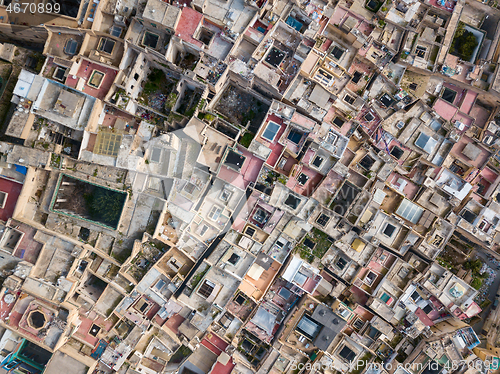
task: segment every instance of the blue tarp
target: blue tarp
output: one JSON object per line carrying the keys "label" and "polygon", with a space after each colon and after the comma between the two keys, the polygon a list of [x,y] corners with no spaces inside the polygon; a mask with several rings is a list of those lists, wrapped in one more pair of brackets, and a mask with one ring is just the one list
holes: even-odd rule
{"label": "blue tarp", "polygon": [[20,173],[24,175],[28,174],[27,173],[27,167],[19,165],[13,165],[15,166],[15,170]]}
{"label": "blue tarp", "polygon": [[293,17],[289,16],[286,21],[286,24],[290,26],[296,30],[300,32],[301,28],[302,28],[303,24],[295,19]]}
{"label": "blue tarp", "polygon": [[99,359],[101,357],[105,350],[108,344],[103,340],[101,339],[99,342],[98,346],[92,351],[90,356],[95,359]]}

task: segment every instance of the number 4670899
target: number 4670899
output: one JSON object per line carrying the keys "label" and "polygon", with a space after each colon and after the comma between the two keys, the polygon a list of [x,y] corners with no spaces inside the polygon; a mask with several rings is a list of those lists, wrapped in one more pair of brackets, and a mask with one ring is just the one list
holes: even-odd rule
{"label": "number 4670899", "polygon": [[35,3],[20,3],[16,2],[14,3],[12,2],[7,6],[6,11],[9,13],[24,13],[28,12],[33,13],[59,13],[61,9],[60,8],[60,4],[58,3],[51,4],[50,2],[37,4]]}

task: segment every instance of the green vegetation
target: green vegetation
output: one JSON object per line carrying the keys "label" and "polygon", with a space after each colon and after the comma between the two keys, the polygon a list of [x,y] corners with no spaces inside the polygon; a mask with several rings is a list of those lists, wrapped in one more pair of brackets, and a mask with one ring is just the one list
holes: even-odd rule
{"label": "green vegetation", "polygon": [[177,92],[172,92],[168,97],[165,103],[165,109],[170,110],[173,108],[177,100],[178,96]]}
{"label": "green vegetation", "polygon": [[470,285],[477,290],[480,289],[483,283],[483,280],[479,278],[474,278]]}
{"label": "green vegetation", "polygon": [[314,259],[314,257],[311,253],[307,248],[300,247],[300,253],[299,251],[300,256],[302,259],[307,261],[311,264]]}
{"label": "green vegetation", "polygon": [[179,364],[183,362],[185,358],[187,358],[192,352],[189,348],[183,345],[181,346],[180,346],[178,350],[170,357],[169,364]]}
{"label": "green vegetation", "polygon": [[[242,115],[241,125],[244,126],[245,126],[254,119],[256,115],[254,111],[251,108],[250,110]],[[259,103],[261,102],[256,102]]]}
{"label": "green vegetation", "polygon": [[61,163],[61,156],[58,154],[52,153],[51,156],[51,164],[50,162],[51,167],[59,168]]}
{"label": "green vegetation", "polygon": [[478,46],[478,42],[476,38],[472,32],[465,30],[465,25],[463,22],[459,22],[453,39],[450,48],[450,53],[457,56],[466,61],[470,60],[476,47]]}
{"label": "green vegetation", "polygon": [[7,124],[6,122],[10,106],[11,106],[11,100],[13,95],[13,91],[17,82],[17,78],[21,70],[20,68],[16,66],[10,72],[9,70],[10,77],[6,77],[2,76],[3,82],[6,82],[6,86],[0,98],[0,126],[2,129],[2,133],[4,133]]}
{"label": "green vegetation", "polygon": [[210,123],[211,122],[215,120],[218,117],[214,115],[209,113],[204,113],[200,112],[198,115],[198,118],[205,121]]}
{"label": "green vegetation", "polygon": [[163,71],[155,68],[156,69],[152,69],[152,70],[148,76],[142,92],[145,95],[150,95],[161,88],[161,82],[164,75]]}
{"label": "green vegetation", "polygon": [[481,260],[480,259],[476,259],[474,260],[470,260],[464,263],[463,266],[466,270],[472,270],[472,271],[474,275],[478,275],[481,273],[479,273],[481,269],[483,264]]}
{"label": "green vegetation", "polygon": [[85,204],[91,219],[103,223],[112,227],[116,227],[120,218],[125,201],[125,195],[121,193],[116,192],[102,188],[97,188],[91,193],[84,195]]}
{"label": "green vegetation", "polygon": [[484,279],[487,277],[487,272],[481,273],[480,272],[483,265],[483,263],[480,259],[477,259],[473,260],[469,260],[462,265],[464,269],[472,271],[473,280],[469,285],[477,290],[480,289],[483,284]]}
{"label": "green vegetation", "polygon": [[111,264],[111,265],[106,275],[109,279],[114,279],[118,273],[120,269],[121,268],[114,264]]}
{"label": "green vegetation", "polygon": [[280,175],[277,180],[284,185],[287,183],[288,178],[286,176],[282,175]]}
{"label": "green vegetation", "polygon": [[172,111],[169,115],[167,119],[167,121],[171,123],[175,121],[180,123],[184,120],[184,116],[182,116],[182,115]]}
{"label": "green vegetation", "polygon": [[207,266],[207,268],[201,272],[198,273],[193,276],[191,282],[191,289],[193,289],[194,290],[201,281],[205,275],[208,271],[210,267]]}
{"label": "green vegetation", "polygon": [[394,337],[389,344],[391,347],[391,348],[395,349],[399,343],[400,343],[403,338],[403,335],[400,333],[396,333]]}
{"label": "green vegetation", "polygon": [[239,143],[240,144],[246,148],[248,148],[255,135],[256,134],[254,134],[250,132],[245,132],[245,134],[240,138]]}
{"label": "green vegetation", "polygon": [[[299,253],[301,258],[309,262],[313,261],[315,257],[321,259],[329,249],[333,243],[330,240],[328,235],[321,231],[315,228],[313,228],[309,234],[305,236],[303,240],[297,247]],[[304,244],[307,242],[310,246],[311,241],[314,245],[312,249]]]}
{"label": "green vegetation", "polygon": [[448,269],[451,270],[454,268],[453,264],[452,264],[448,261],[443,258],[438,257],[437,260],[438,264],[443,267]]}
{"label": "green vegetation", "polygon": [[45,62],[45,58],[46,57],[42,56],[38,58],[37,57],[37,62],[35,67],[35,71],[39,73],[43,67],[43,66]]}

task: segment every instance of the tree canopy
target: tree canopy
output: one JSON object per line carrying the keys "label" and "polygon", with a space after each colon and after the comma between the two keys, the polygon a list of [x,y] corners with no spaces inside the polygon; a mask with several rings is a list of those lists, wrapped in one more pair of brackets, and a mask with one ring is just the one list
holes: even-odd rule
{"label": "tree canopy", "polygon": [[472,56],[474,51],[478,44],[476,37],[473,33],[465,29],[465,24],[460,23],[458,27],[451,45],[451,52],[455,55],[466,61],[470,60]]}
{"label": "tree canopy", "polygon": [[117,226],[125,200],[125,195],[120,193],[101,188],[98,188],[90,194],[84,196],[89,215],[90,215],[91,219],[101,222],[113,227]]}

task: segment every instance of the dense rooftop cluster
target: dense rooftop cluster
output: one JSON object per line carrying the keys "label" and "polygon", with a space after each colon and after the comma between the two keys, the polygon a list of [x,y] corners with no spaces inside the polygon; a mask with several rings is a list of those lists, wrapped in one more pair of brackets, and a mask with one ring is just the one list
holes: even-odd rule
{"label": "dense rooftop cluster", "polygon": [[0,5],[0,127],[0,373],[60,374],[300,374],[475,374],[497,371],[500,360],[500,295],[500,87],[499,58],[500,12],[497,1],[453,0],[224,0],[86,0],[63,2],[60,13],[16,13],[8,0]]}

